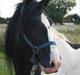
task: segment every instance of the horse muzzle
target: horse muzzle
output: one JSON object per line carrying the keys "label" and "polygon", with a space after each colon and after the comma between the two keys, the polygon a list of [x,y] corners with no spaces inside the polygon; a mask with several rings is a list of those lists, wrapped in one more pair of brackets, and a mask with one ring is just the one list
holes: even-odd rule
{"label": "horse muzzle", "polygon": [[52,60],[51,65],[50,67],[43,67],[42,65],[41,70],[43,71],[47,74],[54,73],[58,72],[58,70],[61,65],[61,61],[53,61]]}

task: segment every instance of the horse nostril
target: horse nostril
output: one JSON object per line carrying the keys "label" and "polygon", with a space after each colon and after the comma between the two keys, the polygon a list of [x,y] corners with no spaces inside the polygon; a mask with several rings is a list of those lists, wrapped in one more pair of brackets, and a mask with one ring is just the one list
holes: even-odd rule
{"label": "horse nostril", "polygon": [[51,67],[54,67],[55,65],[52,61],[51,63]]}
{"label": "horse nostril", "polygon": [[55,73],[59,71],[58,70],[56,71],[55,72]]}

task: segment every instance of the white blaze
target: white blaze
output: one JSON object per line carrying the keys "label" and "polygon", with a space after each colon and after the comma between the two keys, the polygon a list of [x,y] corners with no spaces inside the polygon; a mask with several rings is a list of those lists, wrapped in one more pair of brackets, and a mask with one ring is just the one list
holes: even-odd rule
{"label": "white blaze", "polygon": [[36,0],[37,2],[41,2],[43,0]]}
{"label": "white blaze", "polygon": [[[54,38],[54,34],[51,28],[50,29],[50,24],[47,18],[44,14],[43,12],[41,15],[41,20],[42,22],[45,26],[47,28],[48,38],[49,41],[55,41]],[[56,45],[50,45],[50,62],[54,60],[56,57],[59,57],[59,53]]]}

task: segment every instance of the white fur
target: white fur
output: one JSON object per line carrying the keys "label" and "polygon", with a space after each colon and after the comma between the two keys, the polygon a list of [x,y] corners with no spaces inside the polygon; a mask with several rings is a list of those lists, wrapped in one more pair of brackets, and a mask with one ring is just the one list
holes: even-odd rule
{"label": "white fur", "polygon": [[[53,32],[54,35],[56,35],[52,38],[55,38],[55,41],[57,45],[59,52],[62,58],[62,64],[60,68],[57,73],[49,74],[50,75],[80,75],[80,50],[75,50],[66,42],[64,38],[62,38],[63,36],[64,35],[60,36],[55,32],[56,30],[52,28]],[[41,75],[46,75],[48,74],[44,74],[44,73],[43,71]]]}
{"label": "white fur", "polygon": [[[41,19],[43,23],[47,29],[48,35],[48,40],[50,41],[54,41],[53,35],[54,35],[51,28],[50,29],[50,24],[45,15],[42,13],[41,18]],[[59,53],[56,45],[50,45],[50,63],[52,61],[57,57],[59,57]]]}
{"label": "white fur", "polygon": [[[75,50],[65,41],[68,41],[65,36],[64,36],[56,31],[54,28],[50,28],[50,26],[48,25],[50,25],[45,15],[43,13],[41,16],[42,21],[46,27],[48,31],[48,35],[49,41],[55,41],[57,45],[57,47],[62,58],[62,64],[57,73],[49,74],[48,75],[76,75],[80,75],[80,50]],[[57,51],[55,47],[53,49],[52,47],[54,46],[50,46],[51,50],[52,53],[56,53],[56,51]],[[41,75],[46,75],[48,74],[46,74],[43,72],[42,71]],[[52,54],[51,56],[51,60],[53,56],[54,57]]]}

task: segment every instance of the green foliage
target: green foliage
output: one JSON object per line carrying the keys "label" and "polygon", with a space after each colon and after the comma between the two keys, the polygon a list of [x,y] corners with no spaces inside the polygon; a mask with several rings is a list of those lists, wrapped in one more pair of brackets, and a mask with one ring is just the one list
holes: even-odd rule
{"label": "green foliage", "polygon": [[72,21],[76,24],[80,24],[80,17],[76,14],[75,14],[71,16],[73,18],[71,19],[75,19]]}
{"label": "green foliage", "polygon": [[70,10],[71,7],[75,5],[75,2],[71,0],[72,1],[68,0],[64,1],[66,0],[51,0],[50,4],[49,2],[48,10],[48,14],[52,20],[56,23],[57,23],[57,22],[62,24],[64,15],[67,13],[67,10]]}
{"label": "green foliage", "polygon": [[51,19],[56,23],[58,22],[61,23],[63,19],[63,17],[65,13],[64,9],[58,9],[55,5],[51,4],[50,4],[48,8],[49,13],[48,11],[48,13]]}
{"label": "green foliage", "polygon": [[10,18],[5,18],[7,19],[0,17],[0,24],[5,24],[3,23],[7,24],[8,23]]}
{"label": "green foliage", "polygon": [[78,25],[80,25],[80,17],[76,14],[72,15],[70,15],[65,18],[64,20],[68,22],[72,22]]}

